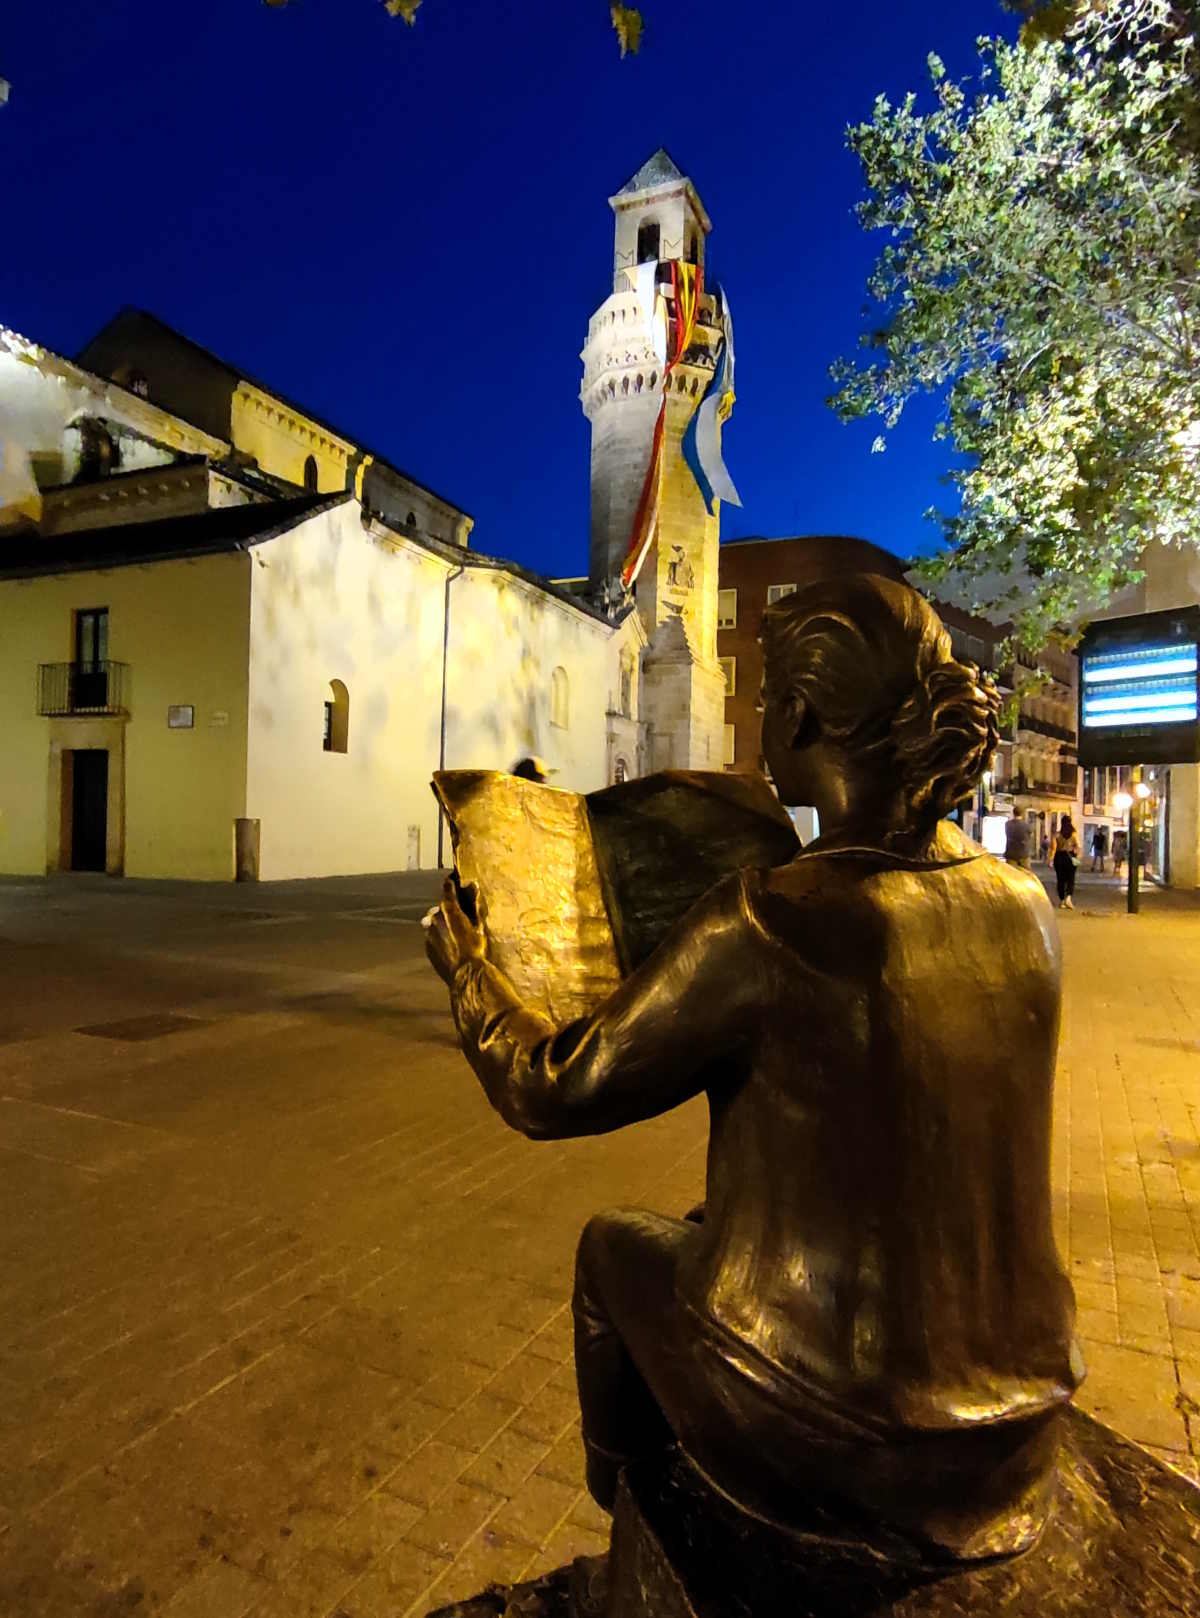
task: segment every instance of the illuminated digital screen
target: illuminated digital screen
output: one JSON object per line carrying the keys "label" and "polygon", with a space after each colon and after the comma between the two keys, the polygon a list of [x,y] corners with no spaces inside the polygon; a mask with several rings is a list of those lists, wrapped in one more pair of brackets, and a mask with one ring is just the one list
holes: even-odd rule
{"label": "illuminated digital screen", "polygon": [[1198,644],[1178,642],[1156,645],[1132,645],[1083,655],[1081,662],[1082,693],[1081,712],[1083,730],[1096,731],[1128,726],[1169,725],[1197,721],[1197,692]]}

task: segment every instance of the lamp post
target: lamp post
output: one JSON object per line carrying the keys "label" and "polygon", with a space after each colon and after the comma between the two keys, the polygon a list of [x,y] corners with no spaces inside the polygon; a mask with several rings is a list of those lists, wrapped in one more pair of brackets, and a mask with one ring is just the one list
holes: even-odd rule
{"label": "lamp post", "polygon": [[1137,914],[1140,907],[1140,808],[1143,801],[1150,796],[1150,787],[1139,779],[1141,767],[1134,767],[1133,794],[1121,791],[1114,794],[1113,803],[1118,812],[1127,812],[1128,867],[1127,886],[1127,914]]}

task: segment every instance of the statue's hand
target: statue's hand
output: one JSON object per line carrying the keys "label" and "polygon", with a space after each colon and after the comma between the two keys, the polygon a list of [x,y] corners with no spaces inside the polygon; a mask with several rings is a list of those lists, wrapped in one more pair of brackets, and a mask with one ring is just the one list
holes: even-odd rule
{"label": "statue's hand", "polygon": [[[445,982],[451,983],[460,964],[472,959],[485,959],[487,950],[486,937],[482,924],[472,919],[461,904],[455,882],[452,877],[445,880],[441,905],[430,911],[424,919],[426,930],[426,953],[435,969]],[[465,889],[464,895],[474,895],[475,889]],[[480,902],[476,897],[477,908]]]}

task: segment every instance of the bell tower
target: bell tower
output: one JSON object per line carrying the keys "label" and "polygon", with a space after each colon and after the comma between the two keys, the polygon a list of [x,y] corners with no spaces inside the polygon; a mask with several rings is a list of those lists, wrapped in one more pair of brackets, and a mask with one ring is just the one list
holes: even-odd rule
{"label": "bell tower", "polygon": [[731,329],[723,294],[706,283],[704,271],[709,218],[692,183],[661,147],[609,201],[615,215],[613,290],[589,321],[580,401],[591,426],[590,584],[594,595],[611,603],[632,588],[649,640],[643,667],[643,715],[652,727],[652,768],[721,768],[724,742],[724,681],[716,657],[719,500],[738,498],[720,459],[720,430],[733,402]]}

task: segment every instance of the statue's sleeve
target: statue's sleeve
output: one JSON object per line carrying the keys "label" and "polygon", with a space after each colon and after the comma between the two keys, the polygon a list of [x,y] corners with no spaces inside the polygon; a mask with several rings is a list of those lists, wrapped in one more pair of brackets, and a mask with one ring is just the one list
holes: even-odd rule
{"label": "statue's sleeve", "polygon": [[666,1111],[704,1089],[705,1074],[750,1044],[770,991],[769,949],[754,918],[743,873],[727,879],[691,909],[656,950],[594,1013],[560,1028],[518,998],[507,977],[484,959],[461,965],[451,985],[452,1006],[463,1050],[494,1107],[510,1125],[532,1138],[548,1139],[607,1132]]}

